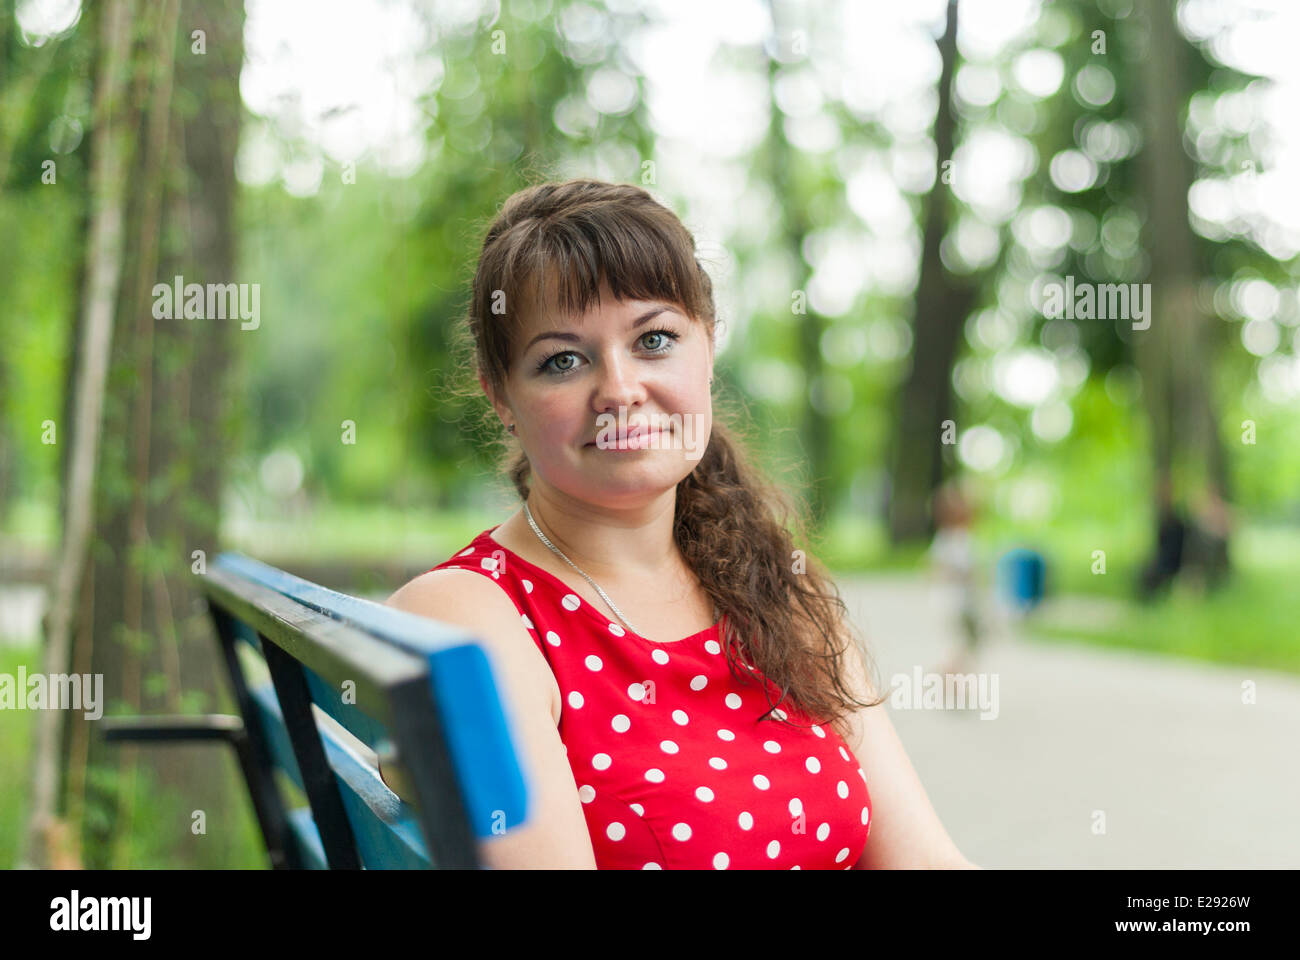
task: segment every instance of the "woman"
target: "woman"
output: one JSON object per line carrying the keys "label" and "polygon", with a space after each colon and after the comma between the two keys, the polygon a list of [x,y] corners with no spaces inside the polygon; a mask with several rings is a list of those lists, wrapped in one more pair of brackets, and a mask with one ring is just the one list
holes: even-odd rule
{"label": "woman", "polygon": [[695,258],[694,240],[676,216],[640,188],[581,179],[529,187],[511,196],[487,231],[474,282],[465,345],[510,448],[509,476],[523,503],[521,509],[388,598],[391,605],[470,629],[493,658],[532,792],[528,822],[482,844],[484,864],[499,868],[777,868],[970,867],[944,830],[877,699],[833,584],[784,527],[785,502],[746,462],[730,431],[712,417],[715,318],[710,279]]}

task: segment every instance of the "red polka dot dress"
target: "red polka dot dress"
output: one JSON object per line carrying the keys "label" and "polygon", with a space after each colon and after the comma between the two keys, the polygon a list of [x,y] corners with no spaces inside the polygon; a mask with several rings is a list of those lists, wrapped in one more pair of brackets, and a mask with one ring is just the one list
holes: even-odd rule
{"label": "red polka dot dress", "polygon": [[[658,643],[632,633],[571,591],[559,578],[513,553],[490,536],[495,526],[478,535],[467,548],[433,569],[458,568],[476,571],[496,582],[512,599],[527,630],[551,668],[563,698],[558,730],[578,789],[599,869],[850,869],[861,855],[870,829],[871,806],[864,772],[843,739],[796,709],[777,708],[776,713],[804,726],[757,720],[770,706],[757,683],[745,685],[732,677],[721,644],[720,624],[677,642]],[[754,671],[771,692],[771,703],[780,701],[780,689]]]}

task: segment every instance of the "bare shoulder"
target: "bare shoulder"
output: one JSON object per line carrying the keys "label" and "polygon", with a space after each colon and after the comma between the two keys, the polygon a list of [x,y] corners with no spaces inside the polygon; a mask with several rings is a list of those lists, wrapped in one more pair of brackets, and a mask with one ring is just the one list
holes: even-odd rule
{"label": "bare shoulder", "polygon": [[427,572],[411,580],[396,591],[384,602],[388,605],[443,622],[465,627],[509,670],[518,670],[529,682],[530,687],[544,690],[553,720],[558,723],[561,699],[560,691],[549,666],[524,627],[518,610],[502,588],[481,574],[460,568],[446,568]]}
{"label": "bare shoulder", "polygon": [[425,609],[443,611],[454,611],[461,604],[456,601],[471,594],[478,605],[486,602],[489,609],[501,610],[502,604],[513,610],[513,605],[501,589],[481,574],[460,567],[450,567],[429,571],[414,578],[395,591],[384,603],[414,612],[421,612]]}
{"label": "bare shoulder", "polygon": [[479,842],[482,863],[493,869],[595,869],[594,855],[575,781],[557,726],[560,710],[559,688],[547,662],[529,634],[513,601],[498,584],[471,570],[450,568],[423,573],[389,596],[386,605],[466,628],[484,647],[496,673],[503,706],[509,716],[521,766],[528,788],[528,810],[525,821],[501,835]]}
{"label": "bare shoulder", "polygon": [[[427,572],[410,580],[386,599],[384,604],[431,618],[469,628],[490,630],[493,635],[484,639],[497,640],[502,632],[527,638],[517,609],[502,589],[481,574],[461,568],[446,568]],[[495,629],[507,626],[518,627],[518,631]]]}

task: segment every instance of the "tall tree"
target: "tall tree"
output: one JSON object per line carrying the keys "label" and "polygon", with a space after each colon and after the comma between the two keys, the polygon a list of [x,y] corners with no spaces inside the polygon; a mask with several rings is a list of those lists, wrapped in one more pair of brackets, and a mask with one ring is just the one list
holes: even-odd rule
{"label": "tall tree", "polygon": [[[775,87],[783,65],[770,55],[767,61],[767,82],[769,97],[769,121],[763,149],[769,182],[780,201],[779,241],[796,270],[795,289],[803,292],[803,311],[797,314],[797,355],[808,389],[802,408],[801,430],[808,473],[807,505],[811,530],[821,530],[825,525],[830,499],[829,485],[833,482],[831,449],[832,433],[830,419],[815,400],[812,391],[819,389],[824,369],[820,343],[827,324],[825,319],[807,303],[807,287],[811,272],[803,254],[804,242],[810,230],[805,187],[800,175],[799,154],[791,145],[784,131],[785,115],[778,104]],[[779,14],[780,5],[774,0],[768,0],[776,45],[792,35]]]}
{"label": "tall tree", "polygon": [[1144,229],[1145,248],[1150,254],[1150,328],[1135,334],[1135,352],[1142,375],[1151,439],[1155,513],[1167,519],[1180,503],[1191,503],[1200,515],[1188,518],[1181,565],[1216,583],[1227,571],[1229,535],[1226,508],[1228,480],[1224,447],[1218,429],[1212,383],[1213,358],[1210,317],[1196,294],[1205,269],[1198,242],[1189,224],[1187,198],[1194,179],[1193,161],[1184,146],[1183,124],[1190,96],[1196,89],[1191,77],[1192,49],[1178,28],[1174,6],[1157,0],[1144,0],[1140,5],[1147,29],[1146,48],[1139,65],[1142,95],[1139,106],[1147,141],[1138,156],[1139,177],[1148,213]]}
{"label": "tall tree", "polygon": [[942,66],[938,83],[938,107],[934,129],[936,164],[934,185],[926,201],[922,259],[917,289],[911,366],[900,388],[898,416],[894,438],[888,514],[890,538],[896,543],[927,537],[932,531],[930,499],[944,477],[942,424],[952,417],[952,368],[964,323],[978,293],[975,286],[957,281],[941,262],[940,247],[947,228],[949,195],[944,185],[947,163],[953,154],[956,122],[952,101],[952,82],[957,56],[958,0],[948,0],[945,30],[938,43]]}
{"label": "tall tree", "polygon": [[[85,249],[87,286],[78,320],[84,346],[79,352],[72,410],[82,429],[64,431],[73,440],[65,483],[67,512],[46,625],[43,669],[47,676],[65,671],[68,662],[77,598],[82,592],[83,573],[94,522],[94,482],[117,293],[120,282],[123,245],[124,170],[132,120],[130,107],[131,5],[128,0],[114,0],[98,11],[97,53],[93,139],[95,146],[89,197],[91,235]],[[31,804],[21,863],[42,868],[54,860],[59,825],[53,813],[57,780],[59,717],[53,710],[39,713],[34,730]]]}
{"label": "tall tree", "polygon": [[[119,0],[103,11],[116,30],[126,17],[128,87],[106,121],[125,144],[125,155],[104,188],[120,195],[121,281],[114,295],[87,297],[87,309],[109,310],[114,329],[95,489],[91,545],[73,599],[64,591],[51,613],[70,622],[72,642],[69,657],[50,644],[46,655],[75,673],[103,674],[105,712],[177,712],[214,707],[219,663],[195,581],[217,544],[218,504],[231,437],[225,428],[224,389],[237,317],[188,316],[181,302],[156,313],[155,284],[236,282],[233,220],[235,155],[241,106],[238,82],[243,56],[243,0],[171,0],[147,9],[131,0]],[[121,820],[134,803],[137,758],[156,784],[184,794],[186,811],[202,809],[213,828],[230,830],[225,820],[233,811],[228,764],[216,763],[207,747],[142,752],[103,744],[79,713],[66,717],[62,814],[81,830],[85,864],[105,868],[120,858],[113,841],[128,835]],[[188,819],[172,826],[176,859],[199,865],[218,862],[227,844],[205,848],[195,842]],[[96,75],[96,98],[102,97],[105,70]],[[124,41],[106,25],[104,40]],[[90,355],[95,344],[87,339],[80,352]],[[79,415],[75,433],[89,426]]]}

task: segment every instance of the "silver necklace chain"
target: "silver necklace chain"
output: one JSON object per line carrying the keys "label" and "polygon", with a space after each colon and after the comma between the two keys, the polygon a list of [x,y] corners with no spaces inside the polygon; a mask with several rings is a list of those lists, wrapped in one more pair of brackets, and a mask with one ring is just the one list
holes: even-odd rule
{"label": "silver necklace chain", "polygon": [[594,580],[578,567],[545,536],[536,523],[526,501],[523,506],[527,519],[534,532],[547,547],[583,577],[597,592],[626,627],[629,631],[638,636],[643,636],[631,624],[605,592]]}

